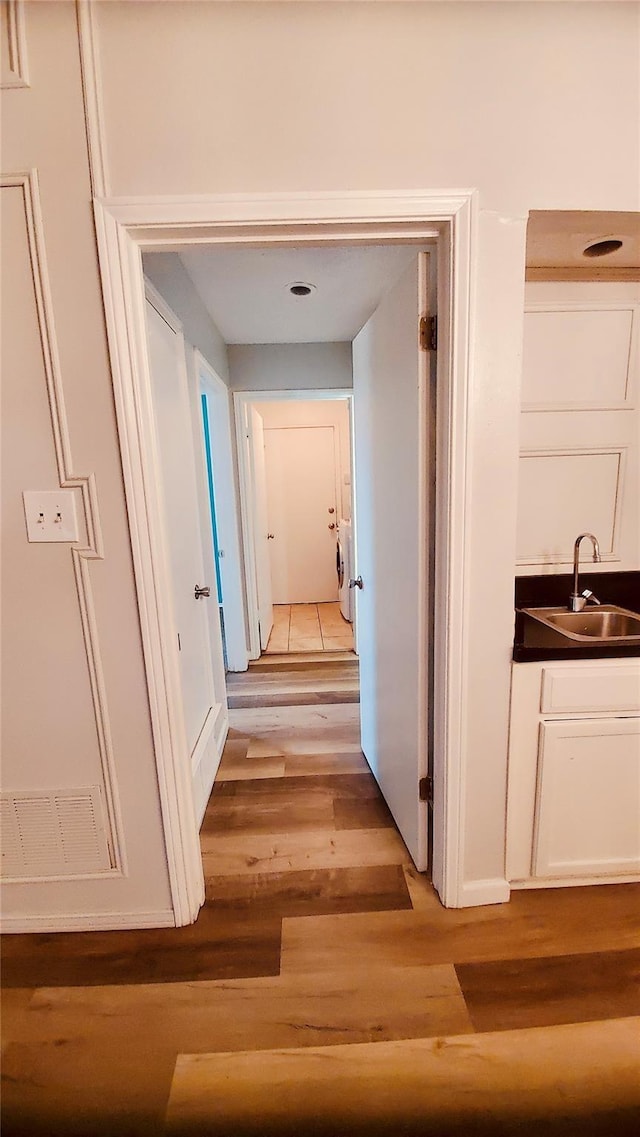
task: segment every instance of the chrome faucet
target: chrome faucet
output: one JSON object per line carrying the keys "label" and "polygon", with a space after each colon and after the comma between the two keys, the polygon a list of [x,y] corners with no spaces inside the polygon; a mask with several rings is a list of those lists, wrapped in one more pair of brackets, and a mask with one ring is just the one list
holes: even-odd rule
{"label": "chrome faucet", "polygon": [[586,589],[579,594],[579,567],[580,545],[584,538],[590,539],[593,547],[593,562],[601,562],[599,546],[597,538],[592,533],[582,533],[576,538],[574,547],[573,590],[570,596],[568,606],[570,611],[581,612],[589,600],[598,606],[600,602],[590,590]]}

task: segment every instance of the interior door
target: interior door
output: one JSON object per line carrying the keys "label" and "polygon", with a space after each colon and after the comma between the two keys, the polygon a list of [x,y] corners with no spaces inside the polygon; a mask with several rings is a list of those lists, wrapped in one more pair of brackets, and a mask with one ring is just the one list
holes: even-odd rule
{"label": "interior door", "polygon": [[[184,343],[181,333],[171,326],[151,301],[146,299],[147,332],[155,430],[157,439],[167,547],[171,572],[173,610],[176,626],[184,718],[187,742],[192,759],[196,808],[202,808],[202,797],[208,798],[217,762],[215,739],[216,728],[225,711],[224,699],[216,699],[208,605],[215,602],[215,581],[205,581],[203,570],[203,550],[199,516],[199,498]],[[211,598],[195,598],[195,585],[211,587]],[[214,645],[221,657],[221,643]]]}
{"label": "interior door", "polygon": [[269,543],[273,600],[274,604],[313,603],[337,601],[336,548],[336,474],[335,431],[333,426],[266,428],[265,433],[265,449],[269,523],[273,538]]}
{"label": "interior door", "polygon": [[250,407],[251,456],[252,472],[254,541],[256,568],[256,583],[261,650],[266,648],[273,625],[273,610],[270,556],[268,547],[269,537],[265,451],[264,423],[261,416],[254,407]]}
{"label": "interior door", "polygon": [[427,804],[419,800],[419,780],[427,773],[428,465],[427,353],[419,349],[419,317],[426,309],[426,256],[420,253],[386,296],[353,342],[356,574],[362,578],[363,589],[356,588],[362,748],[415,863],[420,870],[427,868]]}

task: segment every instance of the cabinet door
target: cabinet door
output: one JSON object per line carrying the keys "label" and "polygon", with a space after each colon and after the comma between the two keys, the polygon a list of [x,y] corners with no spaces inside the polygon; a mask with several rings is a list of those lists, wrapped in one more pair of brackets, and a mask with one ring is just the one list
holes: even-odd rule
{"label": "cabinet door", "polygon": [[541,725],[538,770],[535,834],[532,874],[543,878],[638,872],[640,868],[640,718],[547,721]]}

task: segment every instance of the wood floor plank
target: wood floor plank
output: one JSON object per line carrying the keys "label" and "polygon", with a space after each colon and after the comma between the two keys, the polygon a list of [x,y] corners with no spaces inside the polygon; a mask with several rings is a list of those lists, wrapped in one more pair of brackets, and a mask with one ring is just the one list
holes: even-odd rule
{"label": "wood floor plank", "polygon": [[246,799],[242,798],[237,802],[231,797],[220,801],[214,815],[205,815],[200,832],[203,842],[210,833],[240,832],[245,833],[263,833],[296,832],[323,829],[334,830],[333,801],[330,794],[316,794],[314,798],[293,806],[291,802],[291,795],[284,795],[281,800],[265,798],[264,802],[257,803],[249,810]]}
{"label": "wood floor plank", "polygon": [[637,948],[640,944],[640,931],[636,914],[640,886],[623,884],[572,889],[551,889],[512,894],[510,904],[443,910],[434,894],[433,908],[414,911],[315,917],[283,920],[282,971],[318,971],[321,960],[330,955],[334,967],[342,968],[359,959],[366,959],[371,967],[431,965],[448,961],[464,963]]}
{"label": "wood floor plank", "polygon": [[6,938],[3,953],[3,985],[8,987],[43,986],[84,986],[126,983],[165,982],[278,974],[280,965],[281,921],[278,916],[261,914],[255,919],[245,913],[215,912],[205,907],[194,925],[178,928],[125,931],[15,935]]}
{"label": "wood floor plank", "polygon": [[600,1024],[582,1024],[527,1031],[378,1043],[262,1052],[258,1062],[254,1053],[180,1055],[176,1067],[167,1114],[167,1133],[180,1134],[289,1135],[304,1133],[327,1137],[379,1134],[450,1137],[462,1134],[581,1134],[630,1134],[640,1118],[640,1082],[637,1077],[637,1021],[627,1019]]}
{"label": "wood floor plank", "polygon": [[2,1137],[155,1137],[164,1131],[164,1119],[176,1058],[176,1052],[166,1047],[129,1046],[125,1037],[111,1035],[104,1043],[87,1045],[87,1029],[68,1039],[59,1032],[39,1043],[12,1043],[7,1049],[3,1066]]}
{"label": "wood floor plank", "polygon": [[220,764],[217,776],[224,780],[255,780],[263,778],[278,778],[283,776],[285,772],[285,756],[246,759],[247,757],[240,759],[228,758],[225,753]]}
{"label": "wood floor plank", "polygon": [[[457,964],[456,970],[476,1031],[492,1031],[640,1015],[640,949],[631,949],[540,958],[516,959],[478,963]],[[640,1035],[638,1041],[638,1071],[640,1077]]]}
{"label": "wood floor plank", "polygon": [[303,670],[318,667],[319,663],[350,663],[353,667],[358,667],[358,658],[353,651],[340,650],[327,653],[308,652],[275,654],[271,656],[262,656],[259,660],[250,662],[250,672],[269,672],[273,670]]}
{"label": "wood floor plank", "polygon": [[370,773],[369,767],[364,756],[360,750],[350,752],[295,755],[284,755],[284,775],[289,777],[294,776],[316,776],[323,773]]}
{"label": "wood floor plank", "polygon": [[249,912],[253,915],[263,912],[285,916],[301,916],[348,912],[366,912],[411,909],[411,901],[401,865],[379,866],[331,868],[298,871],[264,872],[232,877],[220,875],[206,877],[206,904],[215,909]]}
{"label": "wood floor plank", "polygon": [[267,798],[285,800],[288,794],[292,806],[323,793],[329,793],[336,799],[344,799],[359,804],[374,800],[378,802],[382,799],[373,775],[368,771],[357,773],[345,771],[340,773],[316,772],[303,782],[298,777],[285,775],[277,780],[256,780],[254,785],[250,779],[237,781],[223,779],[216,782],[205,815],[214,816],[217,809],[217,804],[220,799],[235,798],[254,799],[257,795],[263,800]]}
{"label": "wood floor plank", "polygon": [[261,707],[283,707],[330,704],[347,703],[359,703],[359,693],[355,691],[344,691],[330,690],[325,692],[292,693],[276,694],[229,694],[228,699],[228,706],[230,710]]}
{"label": "wood floor plank", "polygon": [[205,874],[221,874],[232,875],[264,871],[297,871],[311,868],[350,867],[356,865],[403,864],[409,855],[396,829],[378,829],[374,830],[356,830],[269,834],[203,834],[201,838]]}
{"label": "wood floor plank", "polygon": [[391,814],[384,800],[380,794],[363,800],[344,799],[335,799],[334,804],[334,816],[337,829],[363,829],[386,828],[394,827],[394,822]]}
{"label": "wood floor plank", "polygon": [[452,965],[412,971],[388,971],[376,975],[373,983],[365,972],[333,975],[324,972],[312,977],[272,977],[208,982],[37,989],[27,1013],[6,1027],[13,1043],[46,1043],[58,1039],[63,1047],[82,1042],[106,1048],[110,1040],[127,1039],[127,1044],[144,1052],[219,1051],[308,1046],[426,1036],[441,1033],[469,1033],[472,1028]]}

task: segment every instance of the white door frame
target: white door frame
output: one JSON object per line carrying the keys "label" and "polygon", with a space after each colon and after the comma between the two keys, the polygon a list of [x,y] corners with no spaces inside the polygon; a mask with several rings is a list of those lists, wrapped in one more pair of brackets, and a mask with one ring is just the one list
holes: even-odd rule
{"label": "white door frame", "polygon": [[223,606],[226,653],[228,669],[235,672],[246,671],[248,664],[243,586],[243,575],[236,504],[237,498],[234,473],[230,395],[228,387],[197,348],[194,352],[194,363],[199,390],[204,392],[212,401],[212,417],[209,424],[211,440],[211,460],[213,469],[217,532],[222,562],[219,567],[223,588]]}
{"label": "white door frame", "polygon": [[142,251],[199,243],[263,247],[293,244],[381,244],[387,241],[438,241],[439,337],[438,366],[438,433],[439,487],[436,526],[435,737],[433,882],[445,906],[456,907],[463,903],[464,788],[467,756],[463,716],[467,695],[466,601],[471,543],[468,511],[470,428],[470,344],[476,259],[475,237],[476,193],[465,191],[375,193],[371,192],[132,198],[96,200],[95,215],[113,381],[161,802],[174,913],[177,925],[194,921],[203,898],[203,872],[190,783],[190,766],[182,729],[177,651],[165,602],[170,586],[161,512],[155,480],[148,358],[145,339]]}
{"label": "white door frame", "polygon": [[249,637],[249,659],[257,659],[261,655],[258,616],[258,602],[256,582],[256,560],[254,527],[252,522],[253,510],[252,483],[248,433],[248,418],[251,405],[262,402],[291,401],[323,401],[348,400],[351,419],[353,391],[349,389],[328,389],[249,391],[234,392],[234,403],[237,439],[237,448],[243,548],[246,577],[247,616]]}

